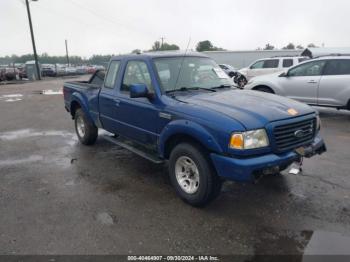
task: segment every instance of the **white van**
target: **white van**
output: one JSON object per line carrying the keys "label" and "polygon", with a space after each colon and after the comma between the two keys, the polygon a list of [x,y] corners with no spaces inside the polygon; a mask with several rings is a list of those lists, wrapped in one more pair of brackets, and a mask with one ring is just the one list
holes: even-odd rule
{"label": "white van", "polygon": [[277,57],[261,59],[257,60],[248,66],[248,67],[240,69],[239,71],[246,79],[248,82],[252,77],[278,72],[295,65],[299,63],[308,59],[307,57],[303,57],[299,56],[300,57]]}

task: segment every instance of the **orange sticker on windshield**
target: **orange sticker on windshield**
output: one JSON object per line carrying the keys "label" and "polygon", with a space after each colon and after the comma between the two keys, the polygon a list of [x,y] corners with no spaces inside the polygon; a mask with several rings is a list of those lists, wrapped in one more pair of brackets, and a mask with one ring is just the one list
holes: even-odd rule
{"label": "orange sticker on windshield", "polygon": [[298,113],[295,109],[291,108],[287,110],[288,114],[294,116],[298,114]]}

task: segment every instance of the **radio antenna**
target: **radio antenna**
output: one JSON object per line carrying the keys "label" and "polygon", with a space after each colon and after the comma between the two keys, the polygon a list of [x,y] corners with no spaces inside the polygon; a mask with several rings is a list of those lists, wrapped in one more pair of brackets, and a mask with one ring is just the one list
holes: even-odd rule
{"label": "radio antenna", "polygon": [[177,76],[174,88],[174,90],[176,89],[180,74],[181,74],[182,69],[185,57],[186,57],[187,51],[188,51],[191,40],[191,36],[190,35],[185,52],[182,58],[181,65],[180,63],[180,68]]}

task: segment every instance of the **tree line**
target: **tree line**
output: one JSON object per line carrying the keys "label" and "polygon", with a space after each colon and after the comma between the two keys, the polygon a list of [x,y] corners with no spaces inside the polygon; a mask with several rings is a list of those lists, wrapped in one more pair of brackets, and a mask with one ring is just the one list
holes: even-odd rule
{"label": "tree line", "polygon": [[[100,65],[104,65],[112,58],[113,54],[109,55],[93,55],[89,58],[84,58],[80,56],[69,56],[69,63],[76,65],[83,64]],[[0,57],[0,64],[23,63],[27,61],[34,60],[34,56],[31,54],[26,54],[19,56],[15,55]],[[67,64],[67,56],[51,56],[46,53],[44,53],[38,56],[39,62],[43,64]],[[150,50],[143,50],[148,52],[159,51],[178,50],[180,49],[178,45],[165,42],[155,41]],[[196,51],[200,52],[207,51],[225,51],[226,49],[219,47],[215,46],[210,40],[204,40],[197,43],[196,47]],[[287,50],[304,49],[303,45],[294,45],[293,43],[289,43],[289,44],[281,48]],[[277,48],[269,43],[268,43],[262,48],[257,48],[257,50],[273,50]],[[131,53],[141,53],[141,49],[136,49],[131,51]],[[315,44],[311,43],[307,45],[308,48],[317,47]]]}
{"label": "tree line", "polygon": [[[302,50],[306,48],[301,45],[300,44],[296,45],[293,43],[291,42],[286,45],[287,46],[282,47],[283,50]],[[275,46],[274,46],[269,43],[267,43],[264,48],[262,48],[258,47],[257,50],[274,50],[276,49]],[[313,43],[311,43],[307,45],[307,48],[316,48],[319,46],[317,46]]]}

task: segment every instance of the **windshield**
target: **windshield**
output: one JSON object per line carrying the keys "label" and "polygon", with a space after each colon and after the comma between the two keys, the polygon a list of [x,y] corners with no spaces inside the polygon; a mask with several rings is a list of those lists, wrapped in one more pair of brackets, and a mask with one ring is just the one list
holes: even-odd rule
{"label": "windshield", "polygon": [[200,57],[171,57],[169,58],[156,58],[154,61],[157,71],[162,87],[165,92],[180,90],[184,88],[191,89],[209,89],[215,87],[231,85],[233,84],[232,80],[225,73],[212,59]]}

